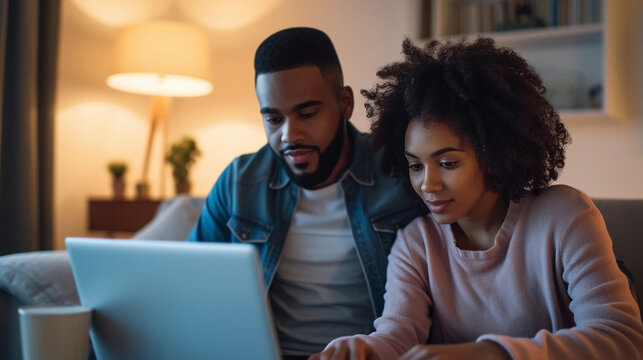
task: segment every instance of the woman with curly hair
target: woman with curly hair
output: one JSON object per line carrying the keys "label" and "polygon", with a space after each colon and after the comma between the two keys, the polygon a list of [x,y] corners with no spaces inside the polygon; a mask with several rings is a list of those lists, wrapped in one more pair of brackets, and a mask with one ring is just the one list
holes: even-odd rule
{"label": "woman with curly hair", "polygon": [[431,212],[400,230],[390,255],[383,315],[375,321],[375,333],[336,339],[313,359],[396,359],[463,359],[467,358],[562,359],[640,359],[643,355],[643,328],[637,303],[630,292],[625,275],[619,270],[602,216],[586,194],[566,185],[551,185],[565,164],[565,146],[571,140],[557,113],[544,97],[545,89],[539,76],[525,60],[510,49],[496,47],[493,40],[484,38],[473,41],[445,42],[429,41],[424,48],[415,47],[408,39],[403,42],[404,61],[388,65],[377,73],[384,81],[370,91],[361,91],[366,96],[368,116],[375,119],[372,125],[375,145],[385,151],[384,171],[408,177],[418,195],[424,200]]}

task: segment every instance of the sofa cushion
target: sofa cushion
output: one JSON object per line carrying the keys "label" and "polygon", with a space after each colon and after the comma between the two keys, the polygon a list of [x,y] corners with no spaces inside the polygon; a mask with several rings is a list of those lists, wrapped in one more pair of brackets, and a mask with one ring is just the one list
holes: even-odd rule
{"label": "sofa cushion", "polygon": [[197,221],[203,207],[205,200],[204,198],[192,198],[182,195],[164,202],[159,209],[152,220],[132,236],[132,239],[153,240],[186,240]]}
{"label": "sofa cushion", "polygon": [[7,255],[0,257],[0,289],[12,295],[24,305],[35,305],[58,304],[63,305],[80,303],[73,277],[68,255],[66,251],[36,251]]}

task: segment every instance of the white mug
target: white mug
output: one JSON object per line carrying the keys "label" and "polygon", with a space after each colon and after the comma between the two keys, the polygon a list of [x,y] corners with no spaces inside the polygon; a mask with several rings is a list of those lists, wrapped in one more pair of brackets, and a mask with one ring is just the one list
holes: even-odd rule
{"label": "white mug", "polygon": [[27,306],[19,308],[21,345],[22,345],[23,359],[28,360],[56,359],[87,360],[89,340],[89,332],[91,321],[91,309],[80,306],[69,305],[71,306]]}

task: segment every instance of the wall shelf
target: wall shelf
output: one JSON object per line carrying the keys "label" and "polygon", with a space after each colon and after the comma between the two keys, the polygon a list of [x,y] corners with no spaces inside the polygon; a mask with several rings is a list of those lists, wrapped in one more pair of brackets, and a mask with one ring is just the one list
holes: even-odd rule
{"label": "wall shelf", "polygon": [[[575,25],[537,27],[516,30],[457,33],[462,29],[497,28],[506,20],[500,14],[506,15],[510,6],[515,6],[518,2],[509,0],[491,3],[484,0],[423,0],[423,9],[419,14],[429,21],[421,24],[423,33],[430,29],[430,38],[454,40],[460,38],[492,37],[499,45],[513,48],[535,67],[545,83],[548,97],[565,122],[586,119],[609,119],[622,121],[631,117],[636,105],[634,80],[627,70],[633,68],[621,55],[626,51],[624,39],[627,35],[626,23],[631,11],[625,1],[592,0],[596,5],[592,18],[585,16],[586,23],[579,23],[580,15],[574,20],[562,22]],[[565,1],[566,6],[576,6],[577,15],[581,5],[585,6],[591,2],[584,0]],[[493,20],[483,18],[494,11]],[[553,6],[555,0],[548,0],[547,6]]]}
{"label": "wall shelf", "polygon": [[603,24],[587,24],[581,25],[542,28],[519,30],[488,33],[481,33],[480,36],[488,36],[492,37],[498,42],[508,46],[517,45],[530,45],[537,44],[560,45],[574,45],[580,43],[594,42],[602,40],[604,28]]}

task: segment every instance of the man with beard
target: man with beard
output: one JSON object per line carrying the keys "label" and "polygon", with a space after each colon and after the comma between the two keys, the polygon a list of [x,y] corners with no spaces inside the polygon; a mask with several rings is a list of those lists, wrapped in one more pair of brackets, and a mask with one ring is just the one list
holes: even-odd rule
{"label": "man with beard", "polygon": [[344,86],[341,67],[331,40],[321,31],[309,28],[290,28],[275,33],[261,43],[255,54],[255,87],[268,143],[256,153],[241,156],[233,161],[221,175],[208,197],[205,207],[188,240],[252,243],[258,248],[282,352],[286,359],[304,358],[323,349],[329,341],[339,336],[370,333],[373,329],[372,321],[382,312],[387,258],[397,230],[414,218],[425,213],[426,209],[413,192],[407,179],[396,179],[385,176],[380,172],[380,154],[371,152],[371,136],[361,133],[349,122],[354,104],[352,88]]}

